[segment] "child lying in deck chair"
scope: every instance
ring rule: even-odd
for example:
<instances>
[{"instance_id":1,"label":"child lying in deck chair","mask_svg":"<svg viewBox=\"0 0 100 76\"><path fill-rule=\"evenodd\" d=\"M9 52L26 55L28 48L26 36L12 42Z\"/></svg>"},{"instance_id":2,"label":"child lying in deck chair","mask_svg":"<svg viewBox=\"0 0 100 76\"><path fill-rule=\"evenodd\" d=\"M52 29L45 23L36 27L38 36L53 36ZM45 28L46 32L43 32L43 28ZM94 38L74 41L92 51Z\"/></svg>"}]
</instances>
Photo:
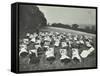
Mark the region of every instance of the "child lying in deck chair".
<instances>
[{"instance_id":1,"label":"child lying in deck chair","mask_svg":"<svg viewBox=\"0 0 100 76\"><path fill-rule=\"evenodd\" d=\"M80 55L82 58L86 58L95 50L93 46L88 42L86 42L86 45L88 49L82 51Z\"/></svg>"},{"instance_id":2,"label":"child lying in deck chair","mask_svg":"<svg viewBox=\"0 0 100 76\"><path fill-rule=\"evenodd\" d=\"M20 50L19 55L20 57L24 58L28 55L27 46L25 44L21 44L20 46Z\"/></svg>"},{"instance_id":3,"label":"child lying in deck chair","mask_svg":"<svg viewBox=\"0 0 100 76\"><path fill-rule=\"evenodd\" d=\"M80 56L77 48L72 48L72 58L77 64L77 62L81 62L81 57Z\"/></svg>"},{"instance_id":4,"label":"child lying in deck chair","mask_svg":"<svg viewBox=\"0 0 100 76\"><path fill-rule=\"evenodd\" d=\"M67 56L67 50L65 49L60 49L60 53L61 55L60 59L62 63L66 64L70 62L71 61L69 56Z\"/></svg>"},{"instance_id":5,"label":"child lying in deck chair","mask_svg":"<svg viewBox=\"0 0 100 76\"><path fill-rule=\"evenodd\" d=\"M38 50L34 48L30 50L29 51L29 56L30 60L29 63L32 64L38 64L40 60L38 57L37 51Z\"/></svg>"},{"instance_id":6,"label":"child lying in deck chair","mask_svg":"<svg viewBox=\"0 0 100 76\"><path fill-rule=\"evenodd\" d=\"M54 49L55 48L52 47L48 48L48 49L45 53L46 56L46 60L50 62L51 65L53 63L55 59L54 53Z\"/></svg>"}]
</instances>

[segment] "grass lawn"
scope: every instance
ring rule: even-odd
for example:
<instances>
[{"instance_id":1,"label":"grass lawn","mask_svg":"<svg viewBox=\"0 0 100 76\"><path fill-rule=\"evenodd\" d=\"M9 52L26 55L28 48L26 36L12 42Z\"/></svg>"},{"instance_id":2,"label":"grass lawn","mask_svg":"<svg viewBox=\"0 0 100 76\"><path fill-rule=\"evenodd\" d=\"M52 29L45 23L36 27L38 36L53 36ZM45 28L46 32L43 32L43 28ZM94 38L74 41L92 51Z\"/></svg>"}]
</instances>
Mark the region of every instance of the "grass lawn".
<instances>
[{"instance_id":1,"label":"grass lawn","mask_svg":"<svg viewBox=\"0 0 100 76\"><path fill-rule=\"evenodd\" d=\"M94 67L96 67L96 50L90 54L87 58L81 60L83 61L79 63L75 63L72 59L68 64L65 64L61 63L60 58L60 56L59 51L60 47L56 47L58 48L55 48L56 57L55 61L51 64L47 61L44 54L42 54L41 58L40 56L40 60L39 64L28 64L22 63L26 61L27 63L27 61L29 58L30 57L23 58L25 59L20 58L19 60L20 60L19 70L22 71L29 71L42 70L57 69L64 69L79 68ZM95 40L95 34L90 34L77 31L66 29L50 27L50 28L43 29L40 31L52 31L57 32L55 31L63 32L67 32L65 33L71 32L75 34L82 34L92 36L94 37L94 40ZM83 48L84 50L84 47L83 47L79 49L80 54ZM71 58L71 55L70 50L72 49L67 50L69 51L69 55ZM94 44L96 44L95 41L94 41ZM96 46L95 47L96 49Z\"/></svg>"}]
</instances>

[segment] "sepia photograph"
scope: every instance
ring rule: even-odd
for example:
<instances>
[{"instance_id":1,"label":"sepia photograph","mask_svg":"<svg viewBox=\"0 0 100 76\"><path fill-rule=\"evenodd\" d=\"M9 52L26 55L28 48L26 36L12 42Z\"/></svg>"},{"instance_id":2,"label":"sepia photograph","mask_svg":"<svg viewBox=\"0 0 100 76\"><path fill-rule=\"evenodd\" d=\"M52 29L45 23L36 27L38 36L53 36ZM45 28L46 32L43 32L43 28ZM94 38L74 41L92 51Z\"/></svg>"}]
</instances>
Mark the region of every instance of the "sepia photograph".
<instances>
[{"instance_id":1,"label":"sepia photograph","mask_svg":"<svg viewBox=\"0 0 100 76\"><path fill-rule=\"evenodd\" d=\"M83 69L96 68L97 66L97 20L97 11L96 7L77 6L57 5L52 5L32 4L28 4L20 3L18 7L18 15L19 37L18 41L19 43L18 45L19 47L17 51L18 51L18 59L19 71L21 72L36 71L63 70Z\"/></svg>"}]
</instances>

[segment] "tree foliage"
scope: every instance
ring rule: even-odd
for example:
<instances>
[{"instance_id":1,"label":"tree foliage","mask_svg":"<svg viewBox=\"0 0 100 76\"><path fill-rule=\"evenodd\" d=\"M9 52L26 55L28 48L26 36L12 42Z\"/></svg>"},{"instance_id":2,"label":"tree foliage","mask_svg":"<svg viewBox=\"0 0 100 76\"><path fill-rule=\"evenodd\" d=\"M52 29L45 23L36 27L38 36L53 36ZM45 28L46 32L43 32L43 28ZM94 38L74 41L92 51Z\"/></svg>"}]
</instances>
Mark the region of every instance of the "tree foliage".
<instances>
[{"instance_id":1,"label":"tree foliage","mask_svg":"<svg viewBox=\"0 0 100 76\"><path fill-rule=\"evenodd\" d=\"M37 30L41 28L42 27L47 25L47 21L44 15L39 9L37 6L33 5L20 5L19 8L19 21L20 33L28 32L32 32Z\"/></svg>"},{"instance_id":2,"label":"tree foliage","mask_svg":"<svg viewBox=\"0 0 100 76\"><path fill-rule=\"evenodd\" d=\"M76 29L80 26L77 24L72 24L72 28L75 29Z\"/></svg>"}]
</instances>

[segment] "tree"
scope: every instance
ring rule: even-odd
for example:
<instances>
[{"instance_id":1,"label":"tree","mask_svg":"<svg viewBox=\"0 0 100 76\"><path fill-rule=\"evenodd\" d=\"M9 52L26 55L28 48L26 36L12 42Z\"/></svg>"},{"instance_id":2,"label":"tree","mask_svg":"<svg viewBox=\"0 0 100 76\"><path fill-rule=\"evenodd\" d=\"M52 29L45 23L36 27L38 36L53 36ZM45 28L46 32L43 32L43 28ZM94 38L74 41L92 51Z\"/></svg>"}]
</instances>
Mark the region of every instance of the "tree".
<instances>
[{"instance_id":1,"label":"tree","mask_svg":"<svg viewBox=\"0 0 100 76\"><path fill-rule=\"evenodd\" d=\"M76 29L80 26L77 24L72 24L72 28L75 29Z\"/></svg>"},{"instance_id":2,"label":"tree","mask_svg":"<svg viewBox=\"0 0 100 76\"><path fill-rule=\"evenodd\" d=\"M89 26L86 26L85 28L85 32L88 32L88 34L91 30Z\"/></svg>"},{"instance_id":3,"label":"tree","mask_svg":"<svg viewBox=\"0 0 100 76\"><path fill-rule=\"evenodd\" d=\"M50 23L47 23L47 26L50 26Z\"/></svg>"},{"instance_id":4,"label":"tree","mask_svg":"<svg viewBox=\"0 0 100 76\"><path fill-rule=\"evenodd\" d=\"M33 33L33 32L38 30L42 27L47 25L47 21L44 15L39 9L36 5L26 5L28 6L24 5L20 5L22 6L18 6L20 7L19 12L19 21L20 19L19 23L20 33L21 35L26 33L27 32Z\"/></svg>"},{"instance_id":5,"label":"tree","mask_svg":"<svg viewBox=\"0 0 100 76\"><path fill-rule=\"evenodd\" d=\"M96 27L97 26L93 25L91 27L91 32L95 34L96 32Z\"/></svg>"}]
</instances>

